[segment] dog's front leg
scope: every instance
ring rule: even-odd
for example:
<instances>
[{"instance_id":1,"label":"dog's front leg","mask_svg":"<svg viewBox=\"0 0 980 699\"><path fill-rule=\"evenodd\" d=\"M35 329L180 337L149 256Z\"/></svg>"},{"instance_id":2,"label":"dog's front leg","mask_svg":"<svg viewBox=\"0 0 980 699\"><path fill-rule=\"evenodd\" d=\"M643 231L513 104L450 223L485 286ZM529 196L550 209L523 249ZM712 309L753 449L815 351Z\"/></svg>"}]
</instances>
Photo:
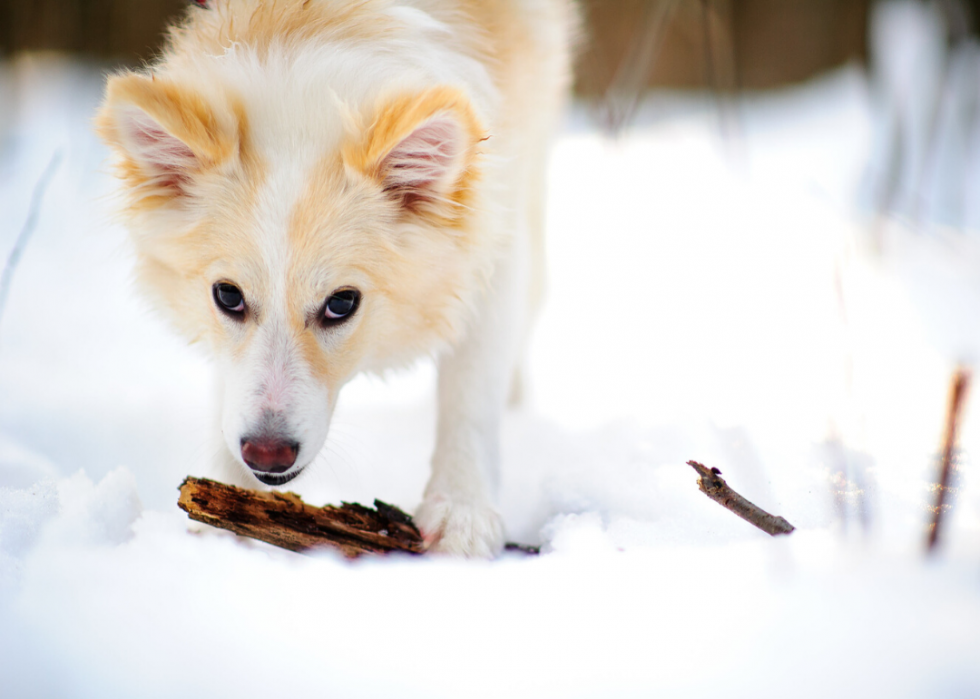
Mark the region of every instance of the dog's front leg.
<instances>
[{"instance_id":1,"label":"dog's front leg","mask_svg":"<svg viewBox=\"0 0 980 699\"><path fill-rule=\"evenodd\" d=\"M471 557L492 557L501 550L503 543L503 524L495 505L499 476L501 421L516 353L518 332L523 322L523 307L518 301L524 266L518 256L511 255L497 266L489 289L477 305L477 312L466 336L453 352L444 356L439 363L437 435L431 474L416 520L432 550Z\"/></svg>"}]
</instances>

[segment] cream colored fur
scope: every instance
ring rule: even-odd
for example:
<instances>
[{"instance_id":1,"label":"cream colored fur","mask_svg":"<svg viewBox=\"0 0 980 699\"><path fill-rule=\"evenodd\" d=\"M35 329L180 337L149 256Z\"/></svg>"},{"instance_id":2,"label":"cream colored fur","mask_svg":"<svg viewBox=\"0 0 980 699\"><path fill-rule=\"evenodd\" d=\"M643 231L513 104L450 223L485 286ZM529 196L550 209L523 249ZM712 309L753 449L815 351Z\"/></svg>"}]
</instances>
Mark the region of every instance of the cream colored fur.
<instances>
[{"instance_id":1,"label":"cream colored fur","mask_svg":"<svg viewBox=\"0 0 980 699\"><path fill-rule=\"evenodd\" d=\"M323 445L340 388L359 371L381 371L433 354L439 361L437 444L417 521L434 549L463 555L493 556L503 544L502 524L494 506L501 414L540 287L543 177L547 146L569 82L569 43L576 20L569 0L212 0L209 9L192 8L172 33L164 56L146 70L111 76L98 120L99 133L113 149L124 196L122 209L138 254L137 282L189 340L205 343L216 359L222 387L220 476L251 487L259 486L240 454L242 437L258 429L287 436L302 445L290 477L310 464ZM360 307L345 323L321 328L318 316L331 293L351 287L361 293ZM211 289L219 281L240 288L248 310L239 319L218 310Z\"/></svg>"}]
</instances>

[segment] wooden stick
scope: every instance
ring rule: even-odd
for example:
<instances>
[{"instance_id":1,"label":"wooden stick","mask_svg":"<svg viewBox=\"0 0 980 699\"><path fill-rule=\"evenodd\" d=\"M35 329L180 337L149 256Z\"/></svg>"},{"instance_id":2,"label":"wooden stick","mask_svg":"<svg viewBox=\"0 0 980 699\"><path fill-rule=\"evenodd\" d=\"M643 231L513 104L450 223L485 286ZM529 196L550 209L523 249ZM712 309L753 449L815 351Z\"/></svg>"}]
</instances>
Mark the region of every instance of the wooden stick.
<instances>
[{"instance_id":1,"label":"wooden stick","mask_svg":"<svg viewBox=\"0 0 980 699\"><path fill-rule=\"evenodd\" d=\"M938 543L943 520L943 514L952 507L945 502L947 492L950 488L952 473L955 468L954 461L958 427L971 376L967 369L960 367L955 372L951 382L947 409L942 458L936 494L936 503L932 511L932 520L928 528L927 552L933 551Z\"/></svg>"},{"instance_id":2,"label":"wooden stick","mask_svg":"<svg viewBox=\"0 0 980 699\"><path fill-rule=\"evenodd\" d=\"M773 536L780 534L789 534L796 528L782 517L769 514L734 491L727 484L720 476L720 470L713 468L709 469L702 464L693 460L686 463L696 470L699 476L698 483L699 489L709 497L751 524Z\"/></svg>"},{"instance_id":3,"label":"wooden stick","mask_svg":"<svg viewBox=\"0 0 980 699\"><path fill-rule=\"evenodd\" d=\"M397 551L412 554L424 553L423 539L409 516L396 507L374 500L375 510L355 503L343 503L341 507L327 506L320 508L305 504L295 493L263 492L248 490L206 479L187 477L181 485L178 504L192 519L297 552L326 547L338 548L347 558L355 558L365 553L382 554Z\"/></svg>"}]
</instances>

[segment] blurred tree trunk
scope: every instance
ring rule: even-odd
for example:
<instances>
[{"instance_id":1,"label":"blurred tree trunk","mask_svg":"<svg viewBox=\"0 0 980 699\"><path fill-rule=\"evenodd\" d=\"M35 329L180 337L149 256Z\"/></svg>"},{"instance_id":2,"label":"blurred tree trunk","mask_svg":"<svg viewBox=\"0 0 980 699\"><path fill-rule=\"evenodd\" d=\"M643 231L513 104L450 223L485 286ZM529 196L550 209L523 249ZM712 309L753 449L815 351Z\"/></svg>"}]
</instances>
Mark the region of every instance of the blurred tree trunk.
<instances>
[{"instance_id":1,"label":"blurred tree trunk","mask_svg":"<svg viewBox=\"0 0 980 699\"><path fill-rule=\"evenodd\" d=\"M187 5L186 0L0 0L0 54L7 55L26 50L48 50L119 59L129 63L137 63L152 56L161 44L164 28L169 19L179 14Z\"/></svg>"}]
</instances>

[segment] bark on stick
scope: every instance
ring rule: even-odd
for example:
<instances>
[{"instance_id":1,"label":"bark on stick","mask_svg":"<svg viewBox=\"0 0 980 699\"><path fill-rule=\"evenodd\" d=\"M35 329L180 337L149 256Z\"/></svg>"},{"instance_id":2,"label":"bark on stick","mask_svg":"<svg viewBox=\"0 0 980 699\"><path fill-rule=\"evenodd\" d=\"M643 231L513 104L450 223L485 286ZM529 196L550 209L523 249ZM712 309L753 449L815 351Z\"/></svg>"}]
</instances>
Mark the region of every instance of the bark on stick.
<instances>
[{"instance_id":1,"label":"bark on stick","mask_svg":"<svg viewBox=\"0 0 980 699\"><path fill-rule=\"evenodd\" d=\"M720 475L720 471L715 468L709 468L694 460L686 462L696 470L699 476L698 483L700 490L709 497L751 524L773 536L780 534L789 534L796 528L782 517L769 514L731 489Z\"/></svg>"},{"instance_id":2,"label":"bark on stick","mask_svg":"<svg viewBox=\"0 0 980 699\"><path fill-rule=\"evenodd\" d=\"M330 506L316 507L306 504L295 493L261 492L240 488L210 480L187 477L181 485L178 504L192 519L297 552L332 546L351 559L366 553L382 554L396 551L420 555L424 550L423 539L409 516L396 507L374 500L375 510L353 503L343 503L341 507Z\"/></svg>"}]
</instances>

